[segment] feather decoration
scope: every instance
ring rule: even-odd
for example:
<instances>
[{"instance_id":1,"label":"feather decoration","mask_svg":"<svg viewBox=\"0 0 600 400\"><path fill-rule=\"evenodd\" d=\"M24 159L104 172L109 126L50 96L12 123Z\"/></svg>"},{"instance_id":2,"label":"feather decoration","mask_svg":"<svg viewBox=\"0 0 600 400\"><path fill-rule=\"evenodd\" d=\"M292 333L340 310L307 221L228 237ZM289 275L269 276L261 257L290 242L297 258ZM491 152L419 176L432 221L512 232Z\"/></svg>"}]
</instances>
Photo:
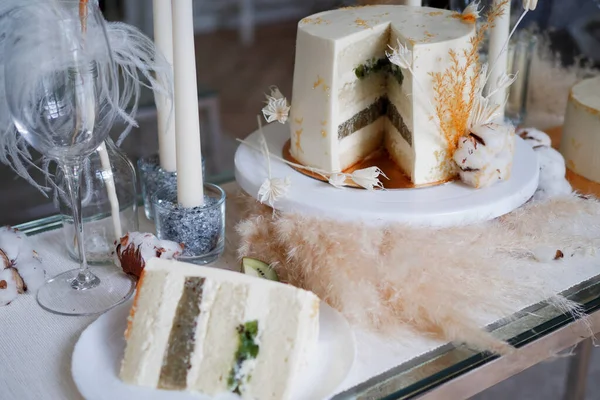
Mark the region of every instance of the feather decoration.
<instances>
[{"instance_id":1,"label":"feather decoration","mask_svg":"<svg viewBox=\"0 0 600 400\"><path fill-rule=\"evenodd\" d=\"M53 53L53 42L51 34L42 44L30 35L33 26L55 26L57 13L63 12L61 0L3 0L0 5L0 162L9 166L19 175L46 195L50 191L57 188L49 168L50 162L45 159L35 160L30 152L28 143L19 135L12 122L6 102L5 91L6 79L14 78L5 76L4 68L6 45L10 40L32 40L32 52L21 56L31 58L31 62L39 72L44 73L39 61L45 57L51 57ZM116 97L107 96L118 99L110 105L115 121L122 121L125 126L117 141L117 145L121 144L133 127L137 126L136 118L142 85L169 98L173 97L173 79L171 69L166 59L156 48L151 40L136 28L123 23L106 23L106 30L113 58L120 73L119 93ZM40 171L46 178L46 184L41 184L33 179L30 171L31 167ZM95 39L87 37L86 44L89 48L93 59ZM100 89L108 92L109 88L105 87Z\"/></svg>"}]
</instances>

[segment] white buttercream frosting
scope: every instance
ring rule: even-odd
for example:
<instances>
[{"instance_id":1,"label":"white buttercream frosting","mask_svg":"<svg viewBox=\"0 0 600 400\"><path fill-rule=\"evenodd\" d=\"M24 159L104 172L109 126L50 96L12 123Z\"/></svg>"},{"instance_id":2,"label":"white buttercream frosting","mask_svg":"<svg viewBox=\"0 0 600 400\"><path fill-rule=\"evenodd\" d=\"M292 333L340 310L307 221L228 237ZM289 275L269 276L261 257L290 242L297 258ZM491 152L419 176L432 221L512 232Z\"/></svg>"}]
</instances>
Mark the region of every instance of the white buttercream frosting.
<instances>
[{"instance_id":1,"label":"white buttercream frosting","mask_svg":"<svg viewBox=\"0 0 600 400\"><path fill-rule=\"evenodd\" d=\"M573 172L591 181L600 183L600 157L598 157L598 150L600 146L600 77L584 80L573 86L570 92L565 118L560 148L560 152L564 155L567 167Z\"/></svg>"},{"instance_id":2,"label":"white buttercream frosting","mask_svg":"<svg viewBox=\"0 0 600 400\"><path fill-rule=\"evenodd\" d=\"M410 143L387 124L381 124L381 129L388 131L388 135L369 135L379 140L379 145L398 146L387 150L415 184L425 184L449 179L452 172L445 168L447 144L433 118L434 91L430 74L444 71L450 64L449 50L454 50L461 57L475 31L475 25L461 21L452 12L433 8L383 5L362 7L354 7L315 14L300 21L298 28L290 125L292 155L303 164L332 172L339 172L367 155L373 148L372 143L361 136L360 140L350 140L351 135L340 140L337 128L369 105L379 96L386 93L403 118L407 129L411 134ZM413 73L401 67L404 78L401 86L390 82L395 78L389 74L386 82L370 77L359 80L354 69L368 62L385 58L388 45L397 46L398 41L411 53ZM366 143L351 147L348 142ZM407 159L403 163L398 158Z\"/></svg>"}]
</instances>

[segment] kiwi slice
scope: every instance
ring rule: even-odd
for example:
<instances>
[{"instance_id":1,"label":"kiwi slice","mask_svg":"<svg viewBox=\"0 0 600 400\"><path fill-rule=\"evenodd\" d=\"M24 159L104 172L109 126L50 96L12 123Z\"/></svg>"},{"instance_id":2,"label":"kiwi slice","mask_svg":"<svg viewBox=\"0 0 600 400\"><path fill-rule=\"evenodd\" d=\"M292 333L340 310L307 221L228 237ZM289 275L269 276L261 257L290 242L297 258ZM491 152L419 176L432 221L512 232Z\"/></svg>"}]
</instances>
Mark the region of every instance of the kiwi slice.
<instances>
[{"instance_id":1,"label":"kiwi slice","mask_svg":"<svg viewBox=\"0 0 600 400\"><path fill-rule=\"evenodd\" d=\"M244 257L242 260L243 273L248 275L262 278L274 281L279 281L278 277L275 271L267 264L259 260L247 257Z\"/></svg>"}]
</instances>

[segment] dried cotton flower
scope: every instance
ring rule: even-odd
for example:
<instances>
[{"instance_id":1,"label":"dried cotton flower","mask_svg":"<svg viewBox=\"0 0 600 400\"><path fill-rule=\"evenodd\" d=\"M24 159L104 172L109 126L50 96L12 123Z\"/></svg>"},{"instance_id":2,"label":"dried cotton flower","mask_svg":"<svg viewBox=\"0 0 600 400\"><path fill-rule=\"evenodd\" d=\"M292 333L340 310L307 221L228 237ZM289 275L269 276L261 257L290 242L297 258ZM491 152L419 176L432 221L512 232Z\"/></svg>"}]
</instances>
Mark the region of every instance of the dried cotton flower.
<instances>
[{"instance_id":1,"label":"dried cotton flower","mask_svg":"<svg viewBox=\"0 0 600 400\"><path fill-rule=\"evenodd\" d=\"M380 182L379 177L381 175L387 178L383 172L377 167L373 166L368 168L363 169L354 171L351 175L351 179L357 184L362 187L368 190L372 190L376 187L383 188L383 184Z\"/></svg>"},{"instance_id":2,"label":"dried cotton flower","mask_svg":"<svg viewBox=\"0 0 600 400\"><path fill-rule=\"evenodd\" d=\"M481 10L479 7L479 1L474 1L468 5L463 12L461 16L461 19L466 22L470 23L474 23L479 19Z\"/></svg>"},{"instance_id":3,"label":"dried cotton flower","mask_svg":"<svg viewBox=\"0 0 600 400\"><path fill-rule=\"evenodd\" d=\"M528 11L530 10L532 11L536 9L538 0L523 0L523 5L524 9Z\"/></svg>"},{"instance_id":4,"label":"dried cotton flower","mask_svg":"<svg viewBox=\"0 0 600 400\"><path fill-rule=\"evenodd\" d=\"M266 106L262 110L263 114L267 122L277 121L283 124L287 121L290 109L285 98L277 99L271 96Z\"/></svg>"},{"instance_id":5,"label":"dried cotton flower","mask_svg":"<svg viewBox=\"0 0 600 400\"><path fill-rule=\"evenodd\" d=\"M261 203L266 204L273 208L274 204L277 200L286 196L289 189L291 185L291 180L288 176L284 179L278 178L274 178L266 179L263 183L259 189L258 195Z\"/></svg>"},{"instance_id":6,"label":"dried cotton flower","mask_svg":"<svg viewBox=\"0 0 600 400\"><path fill-rule=\"evenodd\" d=\"M413 55L411 50L409 50L407 46L402 44L398 38L397 40L398 48L396 49L388 45L388 47L392 50L391 54L386 51L386 55L391 63L400 67L404 69L410 69L412 66Z\"/></svg>"},{"instance_id":7,"label":"dried cotton flower","mask_svg":"<svg viewBox=\"0 0 600 400\"><path fill-rule=\"evenodd\" d=\"M335 173L330 175L328 182L333 186L337 188L341 188L345 186L346 184L346 175L342 173Z\"/></svg>"},{"instance_id":8,"label":"dried cotton flower","mask_svg":"<svg viewBox=\"0 0 600 400\"><path fill-rule=\"evenodd\" d=\"M284 98L284 97L277 86L271 86L270 89L271 90L270 97L277 99L281 99Z\"/></svg>"},{"instance_id":9,"label":"dried cotton flower","mask_svg":"<svg viewBox=\"0 0 600 400\"><path fill-rule=\"evenodd\" d=\"M262 110L265 119L269 122L277 121L283 124L287 121L289 114L290 110L290 106L288 105L287 100L280 91L277 86L270 86L270 95L266 95L267 100L266 103L267 104Z\"/></svg>"}]
</instances>

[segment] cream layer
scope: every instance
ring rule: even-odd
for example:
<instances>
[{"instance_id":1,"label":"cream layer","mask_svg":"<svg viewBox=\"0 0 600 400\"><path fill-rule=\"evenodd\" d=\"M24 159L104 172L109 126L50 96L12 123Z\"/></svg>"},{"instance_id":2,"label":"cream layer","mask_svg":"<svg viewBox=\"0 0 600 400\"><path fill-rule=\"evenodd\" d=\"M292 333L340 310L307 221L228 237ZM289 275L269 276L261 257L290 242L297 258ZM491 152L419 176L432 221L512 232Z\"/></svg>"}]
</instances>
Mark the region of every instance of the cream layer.
<instances>
[{"instance_id":1,"label":"cream layer","mask_svg":"<svg viewBox=\"0 0 600 400\"><path fill-rule=\"evenodd\" d=\"M355 77L354 81L348 83L343 86L339 92L338 99L338 111L336 117L338 125L346 121L375 102L380 97L384 96L386 92L386 84L387 78L385 73L380 72L372 74L364 79L359 79Z\"/></svg>"},{"instance_id":2,"label":"cream layer","mask_svg":"<svg viewBox=\"0 0 600 400\"><path fill-rule=\"evenodd\" d=\"M188 389L200 391L212 395L228 391L228 379L235 362L235 354L239 346L238 339L237 327L244 323L244 312L249 290L245 285L241 285L229 282L221 282L211 310L206 334L203 344L203 356L193 381L190 380Z\"/></svg>"},{"instance_id":3,"label":"cream layer","mask_svg":"<svg viewBox=\"0 0 600 400\"><path fill-rule=\"evenodd\" d=\"M340 142L340 152L339 159L343 170L354 165L359 162L379 148L383 142L383 137L385 126L385 121L387 121L387 117L381 116L374 122L344 138Z\"/></svg>"},{"instance_id":4,"label":"cream layer","mask_svg":"<svg viewBox=\"0 0 600 400\"><path fill-rule=\"evenodd\" d=\"M304 293L293 293L283 287L271 290L267 296L271 304L276 302L278 306L270 310L264 328L261 333L260 340L261 344L252 376L246 392L247 398L252 398L264 400L285 400L290 398L292 380L297 374L301 365L305 363L303 350L311 342L315 342L317 338L313 333L318 331L318 317L310 313L314 306L318 307L318 301Z\"/></svg>"},{"instance_id":5,"label":"cream layer","mask_svg":"<svg viewBox=\"0 0 600 400\"><path fill-rule=\"evenodd\" d=\"M185 280L183 275L162 271L158 272L145 273L142 287L138 296L136 307L121 369L121 379L125 382L142 386L153 387L157 386L165 352L168 345L171 328Z\"/></svg>"},{"instance_id":6,"label":"cream layer","mask_svg":"<svg viewBox=\"0 0 600 400\"><path fill-rule=\"evenodd\" d=\"M202 300L200 306L200 313L197 320L197 326L194 337L195 347L191 358L190 369L187 376L187 388L199 387L201 378L202 368L205 353L209 350L205 345L210 319L213 314L213 308L220 286L220 282L210 279L206 279L203 287Z\"/></svg>"}]
</instances>

